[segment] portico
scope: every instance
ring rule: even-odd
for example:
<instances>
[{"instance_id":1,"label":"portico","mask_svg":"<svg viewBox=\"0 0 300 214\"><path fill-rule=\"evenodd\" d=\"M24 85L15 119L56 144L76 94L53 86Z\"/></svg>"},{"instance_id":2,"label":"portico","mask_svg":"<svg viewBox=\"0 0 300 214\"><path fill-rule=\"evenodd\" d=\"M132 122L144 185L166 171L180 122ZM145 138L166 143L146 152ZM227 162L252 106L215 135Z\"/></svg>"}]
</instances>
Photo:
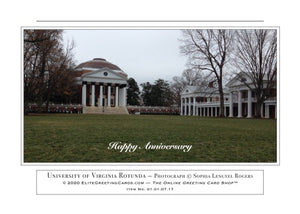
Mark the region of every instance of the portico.
<instances>
[{"instance_id":1,"label":"portico","mask_svg":"<svg viewBox=\"0 0 300 214\"><path fill-rule=\"evenodd\" d=\"M119 68L103 59L98 58L88 62L83 63L76 68L76 71L80 74L75 79L77 84L81 85L81 101L82 105L87 112L92 108L94 112L101 112L108 111L108 108L112 109L113 108L120 109L121 106L125 110L123 111L128 113L126 110L126 105L127 93L126 89L127 83L127 75ZM96 109L98 106L99 110Z\"/></svg>"},{"instance_id":2,"label":"portico","mask_svg":"<svg viewBox=\"0 0 300 214\"><path fill-rule=\"evenodd\" d=\"M85 106L96 106L101 107L105 106L110 107L114 107L125 106L126 101L125 93L126 95L126 84L114 84L99 82L89 82L83 81L82 84L82 105Z\"/></svg>"},{"instance_id":3,"label":"portico","mask_svg":"<svg viewBox=\"0 0 300 214\"><path fill-rule=\"evenodd\" d=\"M258 113L257 109L259 108L257 100L257 96L255 92L254 86L249 77L242 72L238 74L226 84L227 89L228 88L230 96L230 117L235 117L242 118L242 117L250 118L257 117ZM269 92L271 93L267 99L262 102L260 109L262 119L263 118L277 118L276 109L277 104L276 87Z\"/></svg>"},{"instance_id":4,"label":"portico","mask_svg":"<svg viewBox=\"0 0 300 214\"><path fill-rule=\"evenodd\" d=\"M241 81L241 73L229 81L224 89L224 116L227 117L250 118L256 117L258 114L258 106L256 94L253 88L251 87L252 83L247 78L243 78L242 77L243 81ZM216 117L220 115L220 98L217 90L212 87L210 88L201 89L199 86L187 86L183 91L181 95L181 115L189 115L207 117ZM276 88L271 90L270 97L264 101L261 105L261 118L277 118L277 109ZM246 80L247 84L244 83Z\"/></svg>"},{"instance_id":5,"label":"portico","mask_svg":"<svg viewBox=\"0 0 300 214\"><path fill-rule=\"evenodd\" d=\"M220 115L220 104L219 100L220 100L218 92L214 89L208 89L204 90L197 86L187 86L183 91L181 97L181 115L197 116L210 117L216 117ZM224 112L225 116L229 116L229 101L228 94L225 90L224 95Z\"/></svg>"}]
</instances>

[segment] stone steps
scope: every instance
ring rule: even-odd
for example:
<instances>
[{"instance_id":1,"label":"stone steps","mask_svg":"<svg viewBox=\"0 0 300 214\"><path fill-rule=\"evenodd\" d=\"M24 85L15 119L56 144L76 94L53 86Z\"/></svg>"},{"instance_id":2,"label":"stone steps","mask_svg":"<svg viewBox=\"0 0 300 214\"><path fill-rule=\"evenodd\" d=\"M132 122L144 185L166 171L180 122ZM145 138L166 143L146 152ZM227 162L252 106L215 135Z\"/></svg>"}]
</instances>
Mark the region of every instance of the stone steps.
<instances>
[{"instance_id":1,"label":"stone steps","mask_svg":"<svg viewBox=\"0 0 300 214\"><path fill-rule=\"evenodd\" d=\"M86 114L108 114L106 115L113 114L128 114L127 108L125 107L104 107L104 110L103 107L83 107L83 113Z\"/></svg>"}]
</instances>

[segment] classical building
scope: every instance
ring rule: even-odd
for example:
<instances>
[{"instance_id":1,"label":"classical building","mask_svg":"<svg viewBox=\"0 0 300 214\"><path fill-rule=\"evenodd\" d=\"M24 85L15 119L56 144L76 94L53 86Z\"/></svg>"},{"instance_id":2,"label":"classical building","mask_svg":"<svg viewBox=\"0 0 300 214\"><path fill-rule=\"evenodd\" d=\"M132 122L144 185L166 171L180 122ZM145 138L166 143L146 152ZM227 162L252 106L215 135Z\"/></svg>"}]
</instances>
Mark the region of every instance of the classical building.
<instances>
[{"instance_id":1,"label":"classical building","mask_svg":"<svg viewBox=\"0 0 300 214\"><path fill-rule=\"evenodd\" d=\"M219 116L220 112L220 107L219 94L216 88L217 87L212 86L208 87L192 86L189 86L185 87L181 95L181 115L196 116L206 116L215 117ZM229 116L229 95L225 89L224 91L224 112L225 116Z\"/></svg>"},{"instance_id":2,"label":"classical building","mask_svg":"<svg viewBox=\"0 0 300 214\"><path fill-rule=\"evenodd\" d=\"M242 72L238 74L225 85L224 92L224 113L225 117L237 117L241 118L244 117L251 118L257 116L257 99L254 91L253 90L254 86L249 77ZM219 116L220 112L220 99L218 91L216 86L212 85L204 88L197 86L189 86L185 87L181 95L181 115L206 116L215 117ZM270 92L270 97L261 105L261 109L262 117L267 118L277 118L277 107L276 84L274 88Z\"/></svg>"},{"instance_id":3,"label":"classical building","mask_svg":"<svg viewBox=\"0 0 300 214\"><path fill-rule=\"evenodd\" d=\"M76 68L74 72L75 80L78 85L82 95L81 97L81 101L83 108L83 113L96 113L119 114L128 114L126 107L126 100L127 93L126 89L127 83L127 74L117 66L101 58L94 58L94 59L80 64Z\"/></svg>"}]
</instances>

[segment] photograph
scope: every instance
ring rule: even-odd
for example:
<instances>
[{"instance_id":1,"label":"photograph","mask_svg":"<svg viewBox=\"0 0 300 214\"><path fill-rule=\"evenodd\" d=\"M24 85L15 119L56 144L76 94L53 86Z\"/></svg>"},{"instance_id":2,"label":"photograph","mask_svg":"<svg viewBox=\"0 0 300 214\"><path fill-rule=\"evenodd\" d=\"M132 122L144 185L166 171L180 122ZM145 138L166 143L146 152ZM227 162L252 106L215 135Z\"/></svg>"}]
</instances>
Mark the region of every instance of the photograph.
<instances>
[{"instance_id":1,"label":"photograph","mask_svg":"<svg viewBox=\"0 0 300 214\"><path fill-rule=\"evenodd\" d=\"M299 167L298 119L299 53L299 7L296 1L286 2L220 0L206 1L189 0L185 1L122 1L118 0L108 1L13 1L3 3L1 18L2 29L1 40L2 77L1 90L1 174L0 179L3 202L0 213L75 213L110 213L151 214L219 213L241 214L298 212L299 177L297 172Z\"/></svg>"},{"instance_id":2,"label":"photograph","mask_svg":"<svg viewBox=\"0 0 300 214\"><path fill-rule=\"evenodd\" d=\"M53 163L94 163L98 164L113 163L147 163L162 164L166 163L219 164L278 164L279 149L277 120L279 108L279 86L277 77L279 68L279 27L218 27L178 28L174 27L156 28L92 28L84 27L72 28L22 27L22 109L23 125L22 164Z\"/></svg>"}]
</instances>

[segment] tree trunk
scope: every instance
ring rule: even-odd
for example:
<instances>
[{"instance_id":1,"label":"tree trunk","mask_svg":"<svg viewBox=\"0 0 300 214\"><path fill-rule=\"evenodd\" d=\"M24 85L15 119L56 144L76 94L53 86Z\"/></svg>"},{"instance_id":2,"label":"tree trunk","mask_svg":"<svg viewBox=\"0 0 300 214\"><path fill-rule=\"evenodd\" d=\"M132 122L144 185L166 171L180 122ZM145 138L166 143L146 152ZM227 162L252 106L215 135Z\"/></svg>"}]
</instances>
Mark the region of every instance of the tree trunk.
<instances>
[{"instance_id":1,"label":"tree trunk","mask_svg":"<svg viewBox=\"0 0 300 214\"><path fill-rule=\"evenodd\" d=\"M261 111L261 107L262 105L260 101L258 99L257 101L256 110L257 114L256 117L258 118L262 118L262 114L263 115Z\"/></svg>"},{"instance_id":2,"label":"tree trunk","mask_svg":"<svg viewBox=\"0 0 300 214\"><path fill-rule=\"evenodd\" d=\"M220 95L220 113L219 117L225 117L224 112L224 97L223 90L221 90L219 91Z\"/></svg>"},{"instance_id":3,"label":"tree trunk","mask_svg":"<svg viewBox=\"0 0 300 214\"><path fill-rule=\"evenodd\" d=\"M38 109L38 113L41 113L42 111L42 106L43 102L44 98L43 100L45 90L44 89L44 77L46 65L46 58L45 53L43 53L41 61L41 66L39 70L39 93L37 95L39 96L37 97L38 103L37 101Z\"/></svg>"},{"instance_id":4,"label":"tree trunk","mask_svg":"<svg viewBox=\"0 0 300 214\"><path fill-rule=\"evenodd\" d=\"M223 118L224 116L224 96L222 83L222 79L221 78L218 82L219 91L220 97L220 112L219 117Z\"/></svg>"}]
</instances>

